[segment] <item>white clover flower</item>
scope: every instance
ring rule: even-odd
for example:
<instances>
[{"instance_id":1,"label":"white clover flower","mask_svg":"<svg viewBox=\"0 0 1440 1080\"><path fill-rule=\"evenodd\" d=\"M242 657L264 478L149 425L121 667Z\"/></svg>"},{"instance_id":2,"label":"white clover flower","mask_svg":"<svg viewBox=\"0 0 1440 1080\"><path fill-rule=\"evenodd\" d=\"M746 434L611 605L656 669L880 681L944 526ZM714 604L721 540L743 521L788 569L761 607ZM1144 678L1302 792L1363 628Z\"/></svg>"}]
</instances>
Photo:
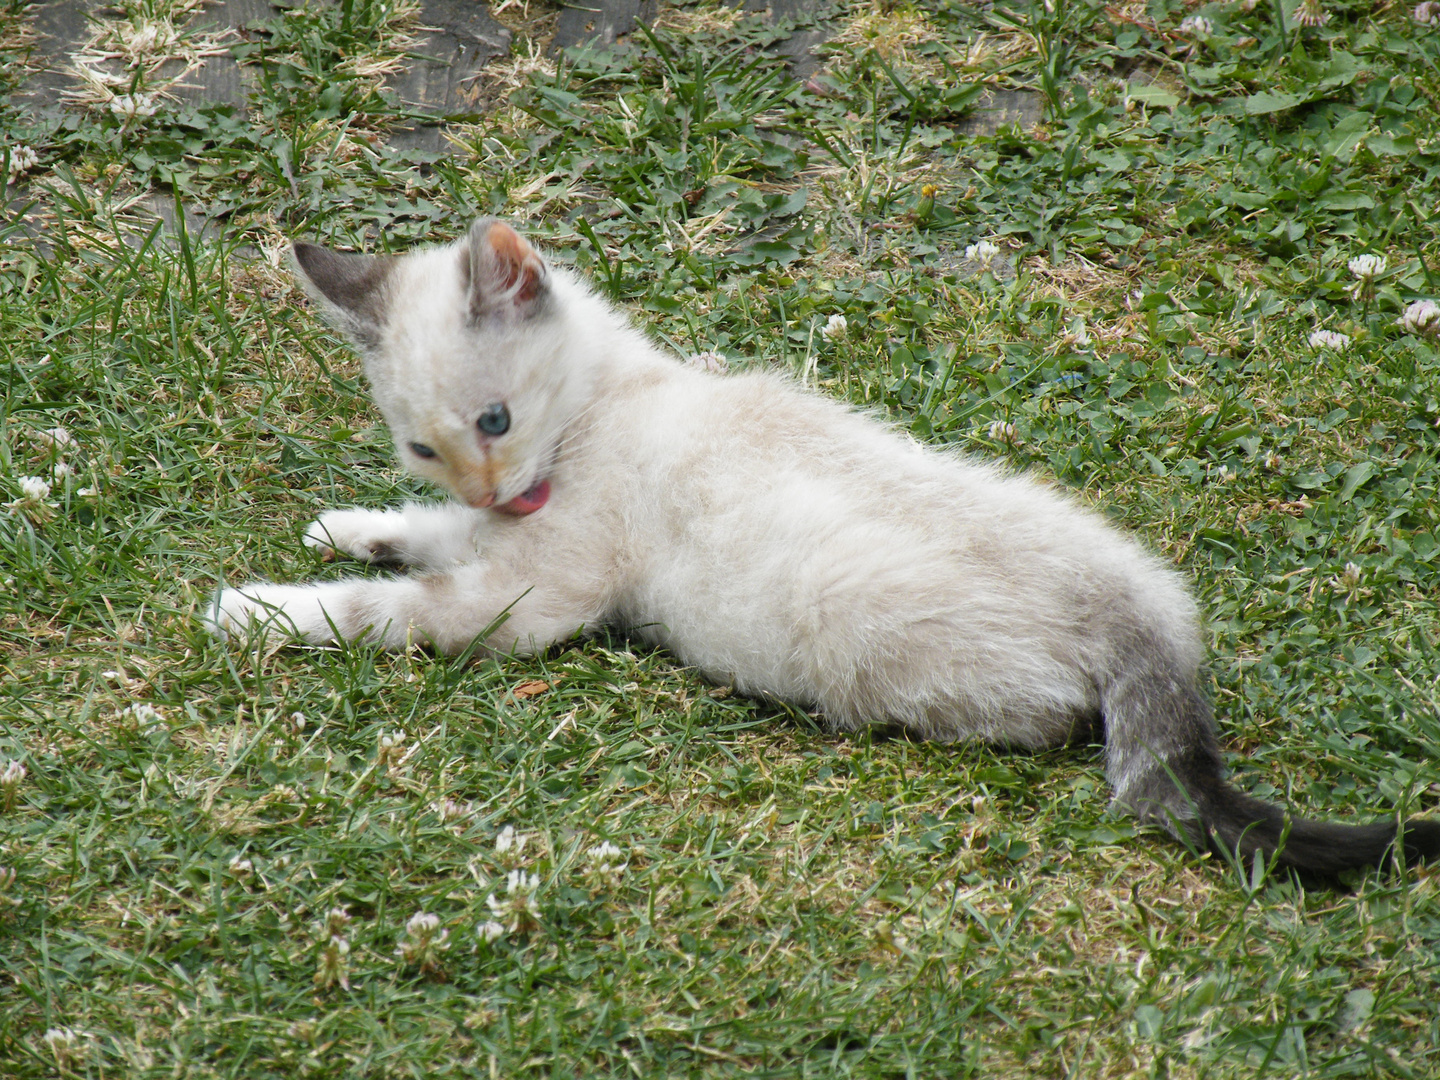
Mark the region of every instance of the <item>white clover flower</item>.
<instances>
[{"instance_id":1,"label":"white clover flower","mask_svg":"<svg viewBox=\"0 0 1440 1080\"><path fill-rule=\"evenodd\" d=\"M70 1060L82 1047L83 1034L68 1027L55 1027L47 1030L40 1039L53 1055L61 1072L67 1071Z\"/></svg>"},{"instance_id":2,"label":"white clover flower","mask_svg":"<svg viewBox=\"0 0 1440 1080\"><path fill-rule=\"evenodd\" d=\"M351 948L348 938L342 935L332 935L323 941L320 947L320 955L313 981L318 990L337 984L348 991L350 987L348 972L348 958Z\"/></svg>"},{"instance_id":3,"label":"white clover flower","mask_svg":"<svg viewBox=\"0 0 1440 1080\"><path fill-rule=\"evenodd\" d=\"M718 352L711 349L690 355L686 361L686 365L714 374L725 374L728 370L728 359Z\"/></svg>"},{"instance_id":4,"label":"white clover flower","mask_svg":"<svg viewBox=\"0 0 1440 1080\"><path fill-rule=\"evenodd\" d=\"M130 705L120 711L118 715L118 719L125 719L133 721L137 727L143 730L164 724L165 719L162 713L153 706L147 703L142 702Z\"/></svg>"},{"instance_id":5,"label":"white clover flower","mask_svg":"<svg viewBox=\"0 0 1440 1080\"><path fill-rule=\"evenodd\" d=\"M467 818L473 813L473 804L467 801L459 801L446 797L431 804L432 809L443 824Z\"/></svg>"},{"instance_id":6,"label":"white clover flower","mask_svg":"<svg viewBox=\"0 0 1440 1080\"><path fill-rule=\"evenodd\" d=\"M1330 19L1330 15L1324 8L1319 0L1301 0L1293 14L1294 21L1301 26L1316 27L1325 25Z\"/></svg>"},{"instance_id":7,"label":"white clover flower","mask_svg":"<svg viewBox=\"0 0 1440 1080\"><path fill-rule=\"evenodd\" d=\"M584 871L586 876L599 882L612 883L618 880L628 866L623 849L608 841L604 841L600 844L590 847L585 853L587 864Z\"/></svg>"},{"instance_id":8,"label":"white clover flower","mask_svg":"<svg viewBox=\"0 0 1440 1080\"><path fill-rule=\"evenodd\" d=\"M497 833L494 844L495 853L507 862L518 862L522 857L530 838L527 834L518 833L513 826L507 824Z\"/></svg>"},{"instance_id":9,"label":"white clover flower","mask_svg":"<svg viewBox=\"0 0 1440 1080\"><path fill-rule=\"evenodd\" d=\"M843 314L836 313L830 315L825 325L820 332L825 340L833 342L848 336L848 321Z\"/></svg>"},{"instance_id":10,"label":"white clover flower","mask_svg":"<svg viewBox=\"0 0 1440 1080\"><path fill-rule=\"evenodd\" d=\"M350 986L348 975L348 957L351 950L348 934L351 917L343 906L336 906L327 913L321 937L320 952L314 983L319 990L337 984L348 991Z\"/></svg>"},{"instance_id":11,"label":"white clover flower","mask_svg":"<svg viewBox=\"0 0 1440 1080\"><path fill-rule=\"evenodd\" d=\"M42 502L49 497L51 490L51 484L42 478L33 476L23 476L18 478L17 483L22 493L22 501L36 503Z\"/></svg>"},{"instance_id":12,"label":"white clover flower","mask_svg":"<svg viewBox=\"0 0 1440 1080\"><path fill-rule=\"evenodd\" d=\"M1346 350L1351 343L1351 338L1345 334L1334 331L1324 330L1316 330L1309 335L1308 342L1312 349L1329 349L1339 352Z\"/></svg>"},{"instance_id":13,"label":"white clover flower","mask_svg":"<svg viewBox=\"0 0 1440 1080\"><path fill-rule=\"evenodd\" d=\"M306 718L303 713L297 711L293 711L288 718L288 725L289 729L293 734L298 735L302 734L306 728L307 722Z\"/></svg>"},{"instance_id":14,"label":"white clover flower","mask_svg":"<svg viewBox=\"0 0 1440 1080\"><path fill-rule=\"evenodd\" d=\"M1362 569L1356 562L1350 561L1345 564L1343 571L1335 581L1337 588L1342 592L1352 597L1358 593L1363 573Z\"/></svg>"},{"instance_id":15,"label":"white clover flower","mask_svg":"<svg viewBox=\"0 0 1440 1080\"><path fill-rule=\"evenodd\" d=\"M56 427L36 432L34 438L36 443L44 448L64 451L75 445L75 440L65 427Z\"/></svg>"},{"instance_id":16,"label":"white clover flower","mask_svg":"<svg viewBox=\"0 0 1440 1080\"><path fill-rule=\"evenodd\" d=\"M1414 7L1412 14L1412 19L1417 24L1427 26L1440 25L1440 3L1435 0L1425 0Z\"/></svg>"},{"instance_id":17,"label":"white clover flower","mask_svg":"<svg viewBox=\"0 0 1440 1080\"><path fill-rule=\"evenodd\" d=\"M142 117L153 116L158 110L159 106L155 95L146 93L118 94L108 103L111 112L126 122Z\"/></svg>"},{"instance_id":18,"label":"white clover flower","mask_svg":"<svg viewBox=\"0 0 1440 1080\"><path fill-rule=\"evenodd\" d=\"M983 240L967 246L964 253L966 260L979 264L982 270L989 269L1000 253L1000 248L994 243L988 240Z\"/></svg>"},{"instance_id":19,"label":"white clover flower","mask_svg":"<svg viewBox=\"0 0 1440 1080\"><path fill-rule=\"evenodd\" d=\"M987 430L988 437L993 441L1013 444L1017 442L1017 434L1013 423L998 420L991 423Z\"/></svg>"},{"instance_id":20,"label":"white clover flower","mask_svg":"<svg viewBox=\"0 0 1440 1080\"><path fill-rule=\"evenodd\" d=\"M486 902L496 920L502 922L509 933L526 932L539 926L539 906L535 895L539 885L538 875L528 874L522 870L511 870L506 878L504 899L500 898L493 893L487 896Z\"/></svg>"},{"instance_id":21,"label":"white clover flower","mask_svg":"<svg viewBox=\"0 0 1440 1080\"><path fill-rule=\"evenodd\" d=\"M17 787L27 777L27 768L17 760L8 760L0 774L0 788L11 789Z\"/></svg>"},{"instance_id":22,"label":"white clover flower","mask_svg":"<svg viewBox=\"0 0 1440 1080\"><path fill-rule=\"evenodd\" d=\"M87 486L79 489L75 493L77 497L85 497L83 498L93 497L98 494L98 490L96 488Z\"/></svg>"},{"instance_id":23,"label":"white clover flower","mask_svg":"<svg viewBox=\"0 0 1440 1080\"><path fill-rule=\"evenodd\" d=\"M253 862L249 859L236 855L231 858L228 864L228 870L231 875L242 881L246 880L253 875L254 869Z\"/></svg>"},{"instance_id":24,"label":"white clover flower","mask_svg":"<svg viewBox=\"0 0 1440 1080\"><path fill-rule=\"evenodd\" d=\"M404 746L406 735L402 730L390 733L382 733L378 736L376 760L377 766L386 770L387 774L394 776L399 772L413 750L407 751Z\"/></svg>"},{"instance_id":25,"label":"white clover flower","mask_svg":"<svg viewBox=\"0 0 1440 1080\"><path fill-rule=\"evenodd\" d=\"M0 771L0 800L7 811L12 808L20 786L28 774L26 769L18 760L8 760Z\"/></svg>"},{"instance_id":26,"label":"white clover flower","mask_svg":"<svg viewBox=\"0 0 1440 1080\"><path fill-rule=\"evenodd\" d=\"M488 945L493 943L506 935L506 929L504 925L494 919L483 922L477 929L477 933L483 943Z\"/></svg>"},{"instance_id":27,"label":"white clover flower","mask_svg":"<svg viewBox=\"0 0 1440 1080\"><path fill-rule=\"evenodd\" d=\"M4 504L8 508L17 510L33 521L38 523L50 520L54 515L53 504L46 502L53 488L50 482L40 477L30 476L17 477L16 483L21 491L21 497Z\"/></svg>"},{"instance_id":28,"label":"white clover flower","mask_svg":"<svg viewBox=\"0 0 1440 1080\"><path fill-rule=\"evenodd\" d=\"M406 965L419 965L424 972L438 969L440 954L448 948L448 931L441 928L439 917L422 911L415 914L406 924L404 937L396 949L396 953Z\"/></svg>"},{"instance_id":29,"label":"white clover flower","mask_svg":"<svg viewBox=\"0 0 1440 1080\"><path fill-rule=\"evenodd\" d=\"M1198 38L1205 38L1211 36L1213 32L1213 22L1208 18L1201 15L1191 15L1182 20L1178 28L1179 33Z\"/></svg>"},{"instance_id":30,"label":"white clover flower","mask_svg":"<svg viewBox=\"0 0 1440 1080\"><path fill-rule=\"evenodd\" d=\"M24 144L17 144L10 149L9 168L12 179L20 176L38 166L39 162L38 153L31 147Z\"/></svg>"},{"instance_id":31,"label":"white clover flower","mask_svg":"<svg viewBox=\"0 0 1440 1080\"><path fill-rule=\"evenodd\" d=\"M42 1041L53 1050L59 1048L70 1049L79 1044L79 1036L73 1029L66 1027L49 1028L42 1037Z\"/></svg>"},{"instance_id":32,"label":"white clover flower","mask_svg":"<svg viewBox=\"0 0 1440 1080\"><path fill-rule=\"evenodd\" d=\"M522 870L512 870L506 876L506 888L509 893L533 895L538 889L540 883L538 874L528 873Z\"/></svg>"},{"instance_id":33,"label":"white clover flower","mask_svg":"<svg viewBox=\"0 0 1440 1080\"><path fill-rule=\"evenodd\" d=\"M52 468L52 480L57 482L62 481L67 477L73 475L74 471L72 467L66 462L62 460L57 462Z\"/></svg>"},{"instance_id":34,"label":"white clover flower","mask_svg":"<svg viewBox=\"0 0 1440 1080\"><path fill-rule=\"evenodd\" d=\"M1412 302L1396 322L1400 326L1407 332L1415 334L1435 334L1440 331L1440 304L1430 299L1423 299Z\"/></svg>"},{"instance_id":35,"label":"white clover flower","mask_svg":"<svg viewBox=\"0 0 1440 1080\"><path fill-rule=\"evenodd\" d=\"M1280 471L1282 462L1280 456L1275 451L1271 450L1264 455L1262 461L1262 465L1267 471L1274 472Z\"/></svg>"},{"instance_id":36,"label":"white clover flower","mask_svg":"<svg viewBox=\"0 0 1440 1080\"><path fill-rule=\"evenodd\" d=\"M1347 265L1352 275L1359 279L1362 283L1366 283L1383 274L1387 267L1387 261L1384 256L1366 253L1348 259Z\"/></svg>"},{"instance_id":37,"label":"white clover flower","mask_svg":"<svg viewBox=\"0 0 1440 1080\"><path fill-rule=\"evenodd\" d=\"M586 857L592 862L607 862L611 863L620 861L624 854L621 848L607 840L600 844L589 848L586 853Z\"/></svg>"},{"instance_id":38,"label":"white clover flower","mask_svg":"<svg viewBox=\"0 0 1440 1080\"><path fill-rule=\"evenodd\" d=\"M331 937L342 936L347 933L352 920L345 906L337 906L327 912L324 931L325 935Z\"/></svg>"}]
</instances>

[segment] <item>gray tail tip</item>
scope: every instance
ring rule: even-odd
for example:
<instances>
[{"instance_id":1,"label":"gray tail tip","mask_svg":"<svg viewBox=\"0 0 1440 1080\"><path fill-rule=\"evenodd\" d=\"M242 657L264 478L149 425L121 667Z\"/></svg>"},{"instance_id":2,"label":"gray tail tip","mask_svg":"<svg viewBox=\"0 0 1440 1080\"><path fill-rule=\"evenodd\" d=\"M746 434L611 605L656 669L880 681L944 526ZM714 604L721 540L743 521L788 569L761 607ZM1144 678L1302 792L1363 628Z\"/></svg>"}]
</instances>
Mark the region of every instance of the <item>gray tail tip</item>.
<instances>
[{"instance_id":1,"label":"gray tail tip","mask_svg":"<svg viewBox=\"0 0 1440 1080\"><path fill-rule=\"evenodd\" d=\"M1251 798L1221 782L1204 794L1200 815L1213 844L1247 857L1260 850L1278 864L1301 872L1330 878L1346 871L1383 868L1397 861L1411 865L1440 859L1440 821L1424 818L1410 819L1399 825L1390 820L1363 825L1348 825L1287 816L1281 808Z\"/></svg>"},{"instance_id":2,"label":"gray tail tip","mask_svg":"<svg viewBox=\"0 0 1440 1080\"><path fill-rule=\"evenodd\" d=\"M1399 835L1403 846L1405 862L1410 865L1434 861L1440 858L1440 821L1426 818L1408 819L1402 826Z\"/></svg>"}]
</instances>

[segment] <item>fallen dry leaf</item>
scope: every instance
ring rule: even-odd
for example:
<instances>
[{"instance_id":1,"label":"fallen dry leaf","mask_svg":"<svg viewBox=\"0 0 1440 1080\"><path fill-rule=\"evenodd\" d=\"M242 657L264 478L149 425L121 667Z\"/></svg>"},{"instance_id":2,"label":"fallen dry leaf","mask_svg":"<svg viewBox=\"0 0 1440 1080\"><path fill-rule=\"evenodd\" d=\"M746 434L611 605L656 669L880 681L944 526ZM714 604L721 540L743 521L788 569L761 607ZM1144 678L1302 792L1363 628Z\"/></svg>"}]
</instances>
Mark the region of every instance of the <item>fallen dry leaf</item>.
<instances>
[{"instance_id":1,"label":"fallen dry leaf","mask_svg":"<svg viewBox=\"0 0 1440 1080\"><path fill-rule=\"evenodd\" d=\"M541 680L526 680L516 685L511 692L513 697L517 700L524 700L545 692L551 689L551 683Z\"/></svg>"}]
</instances>

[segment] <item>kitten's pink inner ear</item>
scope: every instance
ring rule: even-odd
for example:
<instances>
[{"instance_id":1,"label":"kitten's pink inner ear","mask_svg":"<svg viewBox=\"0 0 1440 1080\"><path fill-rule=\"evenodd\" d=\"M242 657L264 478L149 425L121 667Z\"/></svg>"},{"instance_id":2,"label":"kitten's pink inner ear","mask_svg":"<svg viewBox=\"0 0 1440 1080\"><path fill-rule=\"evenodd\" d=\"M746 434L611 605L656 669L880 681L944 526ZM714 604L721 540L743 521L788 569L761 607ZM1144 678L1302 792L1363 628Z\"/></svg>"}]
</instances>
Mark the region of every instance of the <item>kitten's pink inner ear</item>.
<instances>
[{"instance_id":1,"label":"kitten's pink inner ear","mask_svg":"<svg viewBox=\"0 0 1440 1080\"><path fill-rule=\"evenodd\" d=\"M498 222L489 229L485 238L495 255L504 275L503 288L516 288L515 299L521 302L532 300L538 295L544 275L544 266L535 250L508 225Z\"/></svg>"}]
</instances>

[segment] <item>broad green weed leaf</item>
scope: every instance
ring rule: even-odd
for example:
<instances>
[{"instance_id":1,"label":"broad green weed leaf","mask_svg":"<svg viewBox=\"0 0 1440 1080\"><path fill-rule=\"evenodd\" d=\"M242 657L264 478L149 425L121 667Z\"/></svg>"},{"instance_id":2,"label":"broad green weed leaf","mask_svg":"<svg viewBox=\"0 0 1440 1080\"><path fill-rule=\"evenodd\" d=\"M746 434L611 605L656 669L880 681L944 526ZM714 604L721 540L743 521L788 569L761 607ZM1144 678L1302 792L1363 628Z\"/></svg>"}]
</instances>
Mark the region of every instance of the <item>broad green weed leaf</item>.
<instances>
[{"instance_id":1,"label":"broad green weed leaf","mask_svg":"<svg viewBox=\"0 0 1440 1080\"><path fill-rule=\"evenodd\" d=\"M1290 93L1274 93L1262 91L1244 99L1244 112L1251 116L1266 115L1290 109L1308 100L1305 95Z\"/></svg>"},{"instance_id":2,"label":"broad green weed leaf","mask_svg":"<svg viewBox=\"0 0 1440 1080\"><path fill-rule=\"evenodd\" d=\"M1151 84L1130 84L1126 89L1126 94L1128 98L1154 108L1173 109L1179 104L1179 97L1174 93L1161 87Z\"/></svg>"},{"instance_id":3,"label":"broad green weed leaf","mask_svg":"<svg viewBox=\"0 0 1440 1080\"><path fill-rule=\"evenodd\" d=\"M1339 502L1344 503L1349 501L1358 489L1362 486L1376 474L1376 466L1371 461L1362 461L1353 465L1346 471L1341 489L1337 497Z\"/></svg>"}]
</instances>

